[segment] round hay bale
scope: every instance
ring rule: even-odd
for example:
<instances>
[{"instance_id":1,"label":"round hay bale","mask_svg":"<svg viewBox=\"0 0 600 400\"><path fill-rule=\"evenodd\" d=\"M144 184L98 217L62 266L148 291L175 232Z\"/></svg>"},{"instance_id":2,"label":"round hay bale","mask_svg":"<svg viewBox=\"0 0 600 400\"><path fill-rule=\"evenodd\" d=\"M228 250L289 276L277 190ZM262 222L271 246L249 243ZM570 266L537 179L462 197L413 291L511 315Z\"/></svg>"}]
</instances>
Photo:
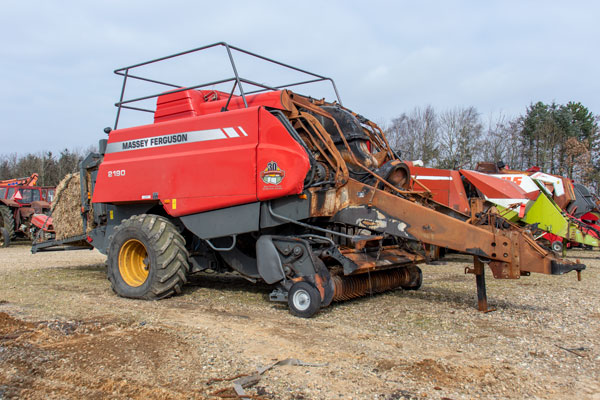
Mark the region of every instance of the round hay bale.
<instances>
[{"instance_id":1,"label":"round hay bale","mask_svg":"<svg viewBox=\"0 0 600 400\"><path fill-rule=\"evenodd\" d=\"M56 188L55 197L52 203L51 210L54 228L58 240L80 235L84 234L81 210L81 198L80 173L75 173L66 175ZM93 227L93 212L91 209L87 216L87 234ZM88 177L88 191L90 191L90 180Z\"/></svg>"}]
</instances>

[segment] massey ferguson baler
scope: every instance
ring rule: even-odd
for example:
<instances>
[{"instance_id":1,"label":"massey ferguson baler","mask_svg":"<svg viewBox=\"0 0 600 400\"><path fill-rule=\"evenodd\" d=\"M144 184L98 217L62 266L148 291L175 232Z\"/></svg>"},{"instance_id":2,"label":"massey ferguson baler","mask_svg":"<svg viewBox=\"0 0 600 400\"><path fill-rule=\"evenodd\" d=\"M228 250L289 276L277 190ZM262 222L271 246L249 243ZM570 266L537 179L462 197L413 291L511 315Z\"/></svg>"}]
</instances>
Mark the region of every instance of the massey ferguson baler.
<instances>
[{"instance_id":1,"label":"massey ferguson baler","mask_svg":"<svg viewBox=\"0 0 600 400\"><path fill-rule=\"evenodd\" d=\"M389 146L381 130L375 124L343 107L339 98L334 103L315 99L286 89L302 84L330 81L337 96L333 80L221 43L116 70L124 78L115 127L100 145L100 151L89 155L81 164L81 211L84 231L77 237L34 244L33 252L82 239L108 256L108 277L116 293L129 298L160 299L180 292L190 274L207 270L236 273L251 281L263 281L273 286L271 301L287 301L292 314L308 318L332 302L397 288L419 289L423 277L417 265L428 260L432 246L448 248L474 256L474 267L465 270L476 275L480 310L487 309L483 266L488 265L496 278L517 278L532 273L558 274L585 269L584 265L564 261L537 245L530 234L505 221L484 201L473 201L470 218L460 218L455 211L432 200L426 193L412 191L409 170ZM223 47L230 61L234 77L199 85L185 86L143 77L136 71L141 67L214 47ZM285 85L269 86L240 77L232 54L241 53L310 76L306 80ZM153 124L118 129L119 116L124 109L152 112ZM126 83L134 79L162 86L163 92L126 100ZM153 109L144 109L135 102L157 99ZM215 90L221 84L230 84L230 91Z\"/></svg>"}]
</instances>

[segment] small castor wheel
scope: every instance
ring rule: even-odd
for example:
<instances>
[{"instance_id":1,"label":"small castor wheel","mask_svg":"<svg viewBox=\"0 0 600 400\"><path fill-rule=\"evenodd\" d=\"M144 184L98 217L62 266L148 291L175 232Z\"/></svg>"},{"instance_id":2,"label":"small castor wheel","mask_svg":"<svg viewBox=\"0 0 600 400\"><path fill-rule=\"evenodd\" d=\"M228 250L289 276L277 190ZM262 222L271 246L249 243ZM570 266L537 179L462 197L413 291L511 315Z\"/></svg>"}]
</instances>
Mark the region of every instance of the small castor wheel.
<instances>
[{"instance_id":1,"label":"small castor wheel","mask_svg":"<svg viewBox=\"0 0 600 400\"><path fill-rule=\"evenodd\" d=\"M296 316L305 318L309 318L316 314L321 307L321 297L319 292L312 284L302 281L293 284L288 293L288 304L291 313Z\"/></svg>"},{"instance_id":2,"label":"small castor wheel","mask_svg":"<svg viewBox=\"0 0 600 400\"><path fill-rule=\"evenodd\" d=\"M553 251L558 252L558 253L562 252L563 248L563 246L562 242L558 241L554 241L551 245Z\"/></svg>"}]
</instances>

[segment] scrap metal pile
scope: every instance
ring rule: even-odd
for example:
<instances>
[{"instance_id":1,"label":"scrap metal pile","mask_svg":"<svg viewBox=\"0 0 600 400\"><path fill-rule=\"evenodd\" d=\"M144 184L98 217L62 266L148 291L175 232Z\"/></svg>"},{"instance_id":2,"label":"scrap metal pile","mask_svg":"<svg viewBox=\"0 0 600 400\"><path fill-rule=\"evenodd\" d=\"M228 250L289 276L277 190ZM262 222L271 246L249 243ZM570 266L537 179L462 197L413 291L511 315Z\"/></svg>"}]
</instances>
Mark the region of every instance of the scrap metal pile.
<instances>
[{"instance_id":1,"label":"scrap metal pile","mask_svg":"<svg viewBox=\"0 0 600 400\"><path fill-rule=\"evenodd\" d=\"M458 211L466 214L470 213L469 199L482 199L494 205L500 215L507 220L531 231L539 243L555 251L560 252L572 246L600 247L600 227L596 224L600 216L600 200L596 199L584 186L564 177L540 172L539 168L533 167L526 171L511 170L502 163L479 162L474 171L461 169L456 171L422 167L419 163L407 162L410 167L414 189L431 194L432 198Z\"/></svg>"}]
</instances>

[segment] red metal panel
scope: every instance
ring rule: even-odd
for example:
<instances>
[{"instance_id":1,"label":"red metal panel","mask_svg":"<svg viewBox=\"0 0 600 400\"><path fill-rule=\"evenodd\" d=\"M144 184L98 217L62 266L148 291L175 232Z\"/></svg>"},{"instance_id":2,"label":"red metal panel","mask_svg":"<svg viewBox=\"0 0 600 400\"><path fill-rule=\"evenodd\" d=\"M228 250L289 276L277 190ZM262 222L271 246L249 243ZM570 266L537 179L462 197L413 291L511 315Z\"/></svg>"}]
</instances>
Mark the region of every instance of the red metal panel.
<instances>
[{"instance_id":1,"label":"red metal panel","mask_svg":"<svg viewBox=\"0 0 600 400\"><path fill-rule=\"evenodd\" d=\"M246 99L249 107L265 106L266 107L281 109L287 109L282 103L282 91L272 91L269 92L246 96ZM194 108L198 115L206 115L221 112L227 103L227 98L214 101L205 102L196 100L194 103ZM227 109L230 110L241 109L245 107L243 100L240 96L233 96L228 104Z\"/></svg>"},{"instance_id":2,"label":"red metal panel","mask_svg":"<svg viewBox=\"0 0 600 400\"><path fill-rule=\"evenodd\" d=\"M163 122L181 118L185 118L203 115L213 114L221 112L226 105L228 110L233 110L245 108L243 100L240 96L232 96L228 103L229 95L219 91L195 90L186 90L180 92L164 94L157 98L157 104L154 119L155 123ZM282 100L283 91L272 91L253 95L245 96L249 107L263 106L280 109L287 109Z\"/></svg>"},{"instance_id":3,"label":"red metal panel","mask_svg":"<svg viewBox=\"0 0 600 400\"><path fill-rule=\"evenodd\" d=\"M185 91L162 95L157 98L157 105L154 117L154 123L176 119L197 116L196 112L194 109L193 100L196 98L202 99L201 95L198 91L192 90L187 90Z\"/></svg>"},{"instance_id":4,"label":"red metal panel","mask_svg":"<svg viewBox=\"0 0 600 400\"><path fill-rule=\"evenodd\" d=\"M259 200L266 200L302 192L305 178L310 168L308 156L306 152L299 143L295 141L280 121L266 110L261 109L259 115L259 143L257 153L257 195Z\"/></svg>"},{"instance_id":5,"label":"red metal panel","mask_svg":"<svg viewBox=\"0 0 600 400\"><path fill-rule=\"evenodd\" d=\"M258 142L258 106L199 117L185 118L149 125L118 130L111 132L106 156L100 166L92 202L114 203L150 201L155 193L170 215L177 216L256 201L256 149ZM172 134L186 135L186 142L162 144L149 148L161 138Z\"/></svg>"},{"instance_id":6,"label":"red metal panel","mask_svg":"<svg viewBox=\"0 0 600 400\"><path fill-rule=\"evenodd\" d=\"M470 207L466 192L462 180L458 171L450 171L451 180L449 183L450 187L449 196L449 206L454 209L463 213L468 214L470 211Z\"/></svg>"},{"instance_id":7,"label":"red metal panel","mask_svg":"<svg viewBox=\"0 0 600 400\"><path fill-rule=\"evenodd\" d=\"M527 198L527 193L520 187L511 181L484 174L479 172L461 169L460 172L464 177L488 198L495 199L501 198L516 199L522 199Z\"/></svg>"},{"instance_id":8,"label":"red metal panel","mask_svg":"<svg viewBox=\"0 0 600 400\"><path fill-rule=\"evenodd\" d=\"M560 207L564 210L566 210L570 204L574 201L576 197L575 195L572 181L568 178L560 176L552 175L561 179L562 181L565 192L563 195L559 196L554 195L554 199Z\"/></svg>"},{"instance_id":9,"label":"red metal panel","mask_svg":"<svg viewBox=\"0 0 600 400\"><path fill-rule=\"evenodd\" d=\"M586 221L598 221L599 219L598 215L595 214L591 212L589 212L585 214L579 219Z\"/></svg>"},{"instance_id":10,"label":"red metal panel","mask_svg":"<svg viewBox=\"0 0 600 400\"><path fill-rule=\"evenodd\" d=\"M434 200L450 207L457 211L464 213L469 213L470 208L464 187L458 171L422 167L410 166L411 175L418 180L432 192ZM414 185L414 190L418 191L422 190L418 185Z\"/></svg>"},{"instance_id":11,"label":"red metal panel","mask_svg":"<svg viewBox=\"0 0 600 400\"><path fill-rule=\"evenodd\" d=\"M504 180L512 182L520 187L526 194L525 198L535 201L540 193L539 188L535 184L531 178L527 175L523 173L510 172L510 173L493 174L492 176Z\"/></svg>"}]
</instances>

